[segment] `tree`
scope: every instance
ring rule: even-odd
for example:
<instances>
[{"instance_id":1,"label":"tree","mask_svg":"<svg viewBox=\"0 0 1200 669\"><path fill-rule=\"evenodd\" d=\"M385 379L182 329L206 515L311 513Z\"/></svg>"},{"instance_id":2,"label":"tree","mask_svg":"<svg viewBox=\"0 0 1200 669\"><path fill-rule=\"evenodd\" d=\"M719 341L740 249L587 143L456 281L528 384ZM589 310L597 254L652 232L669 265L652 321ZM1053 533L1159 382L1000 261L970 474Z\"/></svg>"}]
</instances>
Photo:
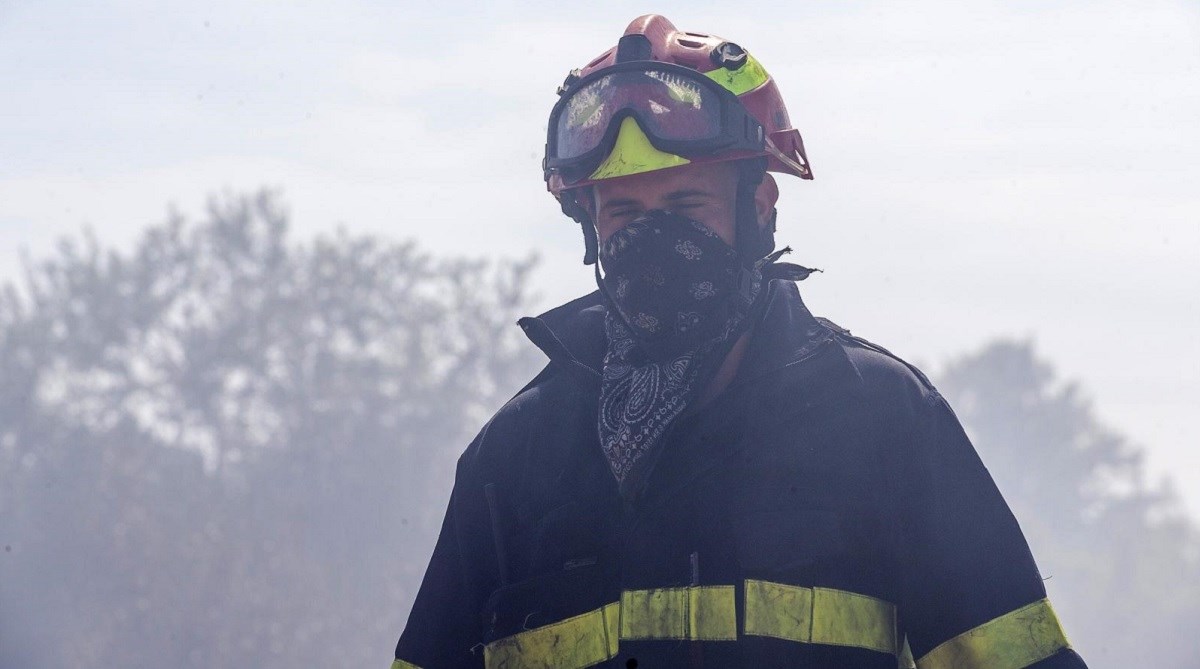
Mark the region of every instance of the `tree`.
<instances>
[{"instance_id":1,"label":"tree","mask_svg":"<svg viewBox=\"0 0 1200 669\"><path fill-rule=\"evenodd\" d=\"M1191 631L1200 615L1200 535L1179 509L1178 501L1168 489L1151 487L1146 481L1141 452L1101 423L1075 384L1060 385L1050 364L1038 359L1030 342L999 341L949 364L941 373L939 387L959 415L1024 530L1069 637L1094 669L1109 667L1190 667L1200 655L1200 639Z\"/></svg>"},{"instance_id":2,"label":"tree","mask_svg":"<svg viewBox=\"0 0 1200 669\"><path fill-rule=\"evenodd\" d=\"M538 363L512 322L528 304L525 279L532 262L492 264L461 259L435 260L410 244L339 233L304 243L288 242L287 218L274 195L214 199L206 220L194 224L177 215L147 231L130 254L103 248L94 235L62 242L53 258L28 267L23 290L7 285L0 295L0 545L0 667L189 666L330 667L386 665L432 544L456 457L472 434Z\"/></svg>"}]
</instances>

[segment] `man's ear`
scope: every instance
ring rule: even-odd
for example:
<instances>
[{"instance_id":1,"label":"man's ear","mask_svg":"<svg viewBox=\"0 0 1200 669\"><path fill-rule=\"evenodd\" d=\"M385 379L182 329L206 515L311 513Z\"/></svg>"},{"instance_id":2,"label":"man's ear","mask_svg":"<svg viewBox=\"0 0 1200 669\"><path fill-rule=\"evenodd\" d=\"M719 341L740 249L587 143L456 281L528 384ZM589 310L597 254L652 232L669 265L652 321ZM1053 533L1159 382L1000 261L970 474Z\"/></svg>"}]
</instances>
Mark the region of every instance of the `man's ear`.
<instances>
[{"instance_id":1,"label":"man's ear","mask_svg":"<svg viewBox=\"0 0 1200 669\"><path fill-rule=\"evenodd\" d=\"M758 223L759 227L765 229L771 222L779 194L778 186L773 176L769 173L765 173L761 182L758 186L755 193L755 205Z\"/></svg>"}]
</instances>

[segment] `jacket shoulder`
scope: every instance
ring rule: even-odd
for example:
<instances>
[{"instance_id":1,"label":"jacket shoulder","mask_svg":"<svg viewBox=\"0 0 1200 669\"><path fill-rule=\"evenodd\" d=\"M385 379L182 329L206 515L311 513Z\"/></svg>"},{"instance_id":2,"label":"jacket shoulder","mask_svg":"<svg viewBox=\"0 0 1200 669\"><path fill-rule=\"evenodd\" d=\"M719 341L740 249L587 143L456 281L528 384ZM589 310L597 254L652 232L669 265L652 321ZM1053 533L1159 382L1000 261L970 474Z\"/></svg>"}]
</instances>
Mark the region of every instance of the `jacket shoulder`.
<instances>
[{"instance_id":1,"label":"jacket shoulder","mask_svg":"<svg viewBox=\"0 0 1200 669\"><path fill-rule=\"evenodd\" d=\"M885 348L865 338L854 335L848 330L824 318L818 318L819 322L831 331L833 340L837 343L857 375L865 398L872 406L891 406L909 413L919 413L928 403L940 400L940 394L925 373L916 366Z\"/></svg>"},{"instance_id":2,"label":"jacket shoulder","mask_svg":"<svg viewBox=\"0 0 1200 669\"><path fill-rule=\"evenodd\" d=\"M556 427L565 422L568 414L578 413L576 406L580 401L578 386L551 363L507 402L486 422L459 460L459 468L468 467L477 471L504 472L533 454L529 451L543 449L548 433L557 431Z\"/></svg>"}]
</instances>

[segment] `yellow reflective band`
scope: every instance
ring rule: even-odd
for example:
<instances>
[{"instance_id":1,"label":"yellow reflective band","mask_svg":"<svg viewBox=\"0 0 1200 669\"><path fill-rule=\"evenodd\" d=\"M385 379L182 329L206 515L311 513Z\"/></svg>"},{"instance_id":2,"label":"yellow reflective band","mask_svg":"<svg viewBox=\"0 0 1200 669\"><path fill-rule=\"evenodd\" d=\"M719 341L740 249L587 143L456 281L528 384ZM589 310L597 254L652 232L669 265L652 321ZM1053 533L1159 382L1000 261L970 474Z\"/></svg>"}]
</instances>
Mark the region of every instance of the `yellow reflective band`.
<instances>
[{"instance_id":1,"label":"yellow reflective band","mask_svg":"<svg viewBox=\"0 0 1200 669\"><path fill-rule=\"evenodd\" d=\"M562 621L523 632L488 644L484 650L485 666L489 669L497 668L512 669L549 669L554 668L581 669L606 661L618 653L617 626L620 612L618 603L614 602L603 607Z\"/></svg>"},{"instance_id":2,"label":"yellow reflective band","mask_svg":"<svg viewBox=\"0 0 1200 669\"><path fill-rule=\"evenodd\" d=\"M811 588L796 587L755 580L745 580L744 607L745 613L744 630L747 635L764 636L807 643L811 641L811 628L813 592Z\"/></svg>"},{"instance_id":3,"label":"yellow reflective band","mask_svg":"<svg viewBox=\"0 0 1200 669\"><path fill-rule=\"evenodd\" d=\"M747 54L746 62L736 70L729 70L723 67L704 73L708 77L736 95L740 95L760 87L769 80L769 75L758 61L752 56Z\"/></svg>"},{"instance_id":4,"label":"yellow reflective band","mask_svg":"<svg viewBox=\"0 0 1200 669\"><path fill-rule=\"evenodd\" d=\"M663 152L655 148L633 117L626 117L622 122L612 151L588 178L593 180L613 178L684 165L690 163L688 159L672 154Z\"/></svg>"},{"instance_id":5,"label":"yellow reflective band","mask_svg":"<svg viewBox=\"0 0 1200 669\"><path fill-rule=\"evenodd\" d=\"M391 665L390 669L422 669L416 665L402 660L396 659Z\"/></svg>"},{"instance_id":6,"label":"yellow reflective band","mask_svg":"<svg viewBox=\"0 0 1200 669\"><path fill-rule=\"evenodd\" d=\"M919 669L1022 669L1049 657L1070 646L1049 601L1043 599L992 620L942 643L916 662Z\"/></svg>"},{"instance_id":7,"label":"yellow reflective band","mask_svg":"<svg viewBox=\"0 0 1200 669\"><path fill-rule=\"evenodd\" d=\"M895 607L890 603L861 594L826 588L807 588L754 580L745 580L745 617L744 630L747 635L764 636L799 642L857 647L892 654L897 652Z\"/></svg>"},{"instance_id":8,"label":"yellow reflective band","mask_svg":"<svg viewBox=\"0 0 1200 669\"><path fill-rule=\"evenodd\" d=\"M689 587L628 591L622 593L620 632L620 639L642 639L737 640L735 600L734 586L698 586Z\"/></svg>"},{"instance_id":9,"label":"yellow reflective band","mask_svg":"<svg viewBox=\"0 0 1200 669\"><path fill-rule=\"evenodd\" d=\"M570 669L582 669L616 657L620 640L683 640L730 641L738 639L734 586L697 586L625 591L619 601L578 616L527 631L488 644L485 648L485 667L513 669L563 667ZM754 580L745 581L745 634L809 643L857 647L892 654L897 652L894 605L862 594L824 588L807 588ZM392 669L418 669L398 660Z\"/></svg>"},{"instance_id":10,"label":"yellow reflective band","mask_svg":"<svg viewBox=\"0 0 1200 669\"><path fill-rule=\"evenodd\" d=\"M812 643L859 647L892 654L897 653L895 607L891 604L865 595L824 588L814 588Z\"/></svg>"}]
</instances>

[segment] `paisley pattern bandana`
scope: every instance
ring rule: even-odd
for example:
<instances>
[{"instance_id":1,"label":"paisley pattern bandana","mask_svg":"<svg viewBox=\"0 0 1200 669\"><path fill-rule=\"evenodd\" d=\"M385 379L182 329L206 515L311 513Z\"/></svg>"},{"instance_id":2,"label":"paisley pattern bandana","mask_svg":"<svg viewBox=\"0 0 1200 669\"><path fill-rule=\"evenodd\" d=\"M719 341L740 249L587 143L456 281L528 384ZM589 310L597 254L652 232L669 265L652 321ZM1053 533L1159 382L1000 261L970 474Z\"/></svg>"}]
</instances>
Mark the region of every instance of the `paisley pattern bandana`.
<instances>
[{"instance_id":1,"label":"paisley pattern bandana","mask_svg":"<svg viewBox=\"0 0 1200 669\"><path fill-rule=\"evenodd\" d=\"M598 428L601 444L623 496L630 497L641 490L657 456L657 450L671 425L706 387L749 320L750 309L762 286L761 263L752 270L741 266L735 250L702 224L669 212L651 211L612 235L599 249L606 275L601 277L597 267L597 281L610 306L604 322L608 339L601 385Z\"/></svg>"}]
</instances>

